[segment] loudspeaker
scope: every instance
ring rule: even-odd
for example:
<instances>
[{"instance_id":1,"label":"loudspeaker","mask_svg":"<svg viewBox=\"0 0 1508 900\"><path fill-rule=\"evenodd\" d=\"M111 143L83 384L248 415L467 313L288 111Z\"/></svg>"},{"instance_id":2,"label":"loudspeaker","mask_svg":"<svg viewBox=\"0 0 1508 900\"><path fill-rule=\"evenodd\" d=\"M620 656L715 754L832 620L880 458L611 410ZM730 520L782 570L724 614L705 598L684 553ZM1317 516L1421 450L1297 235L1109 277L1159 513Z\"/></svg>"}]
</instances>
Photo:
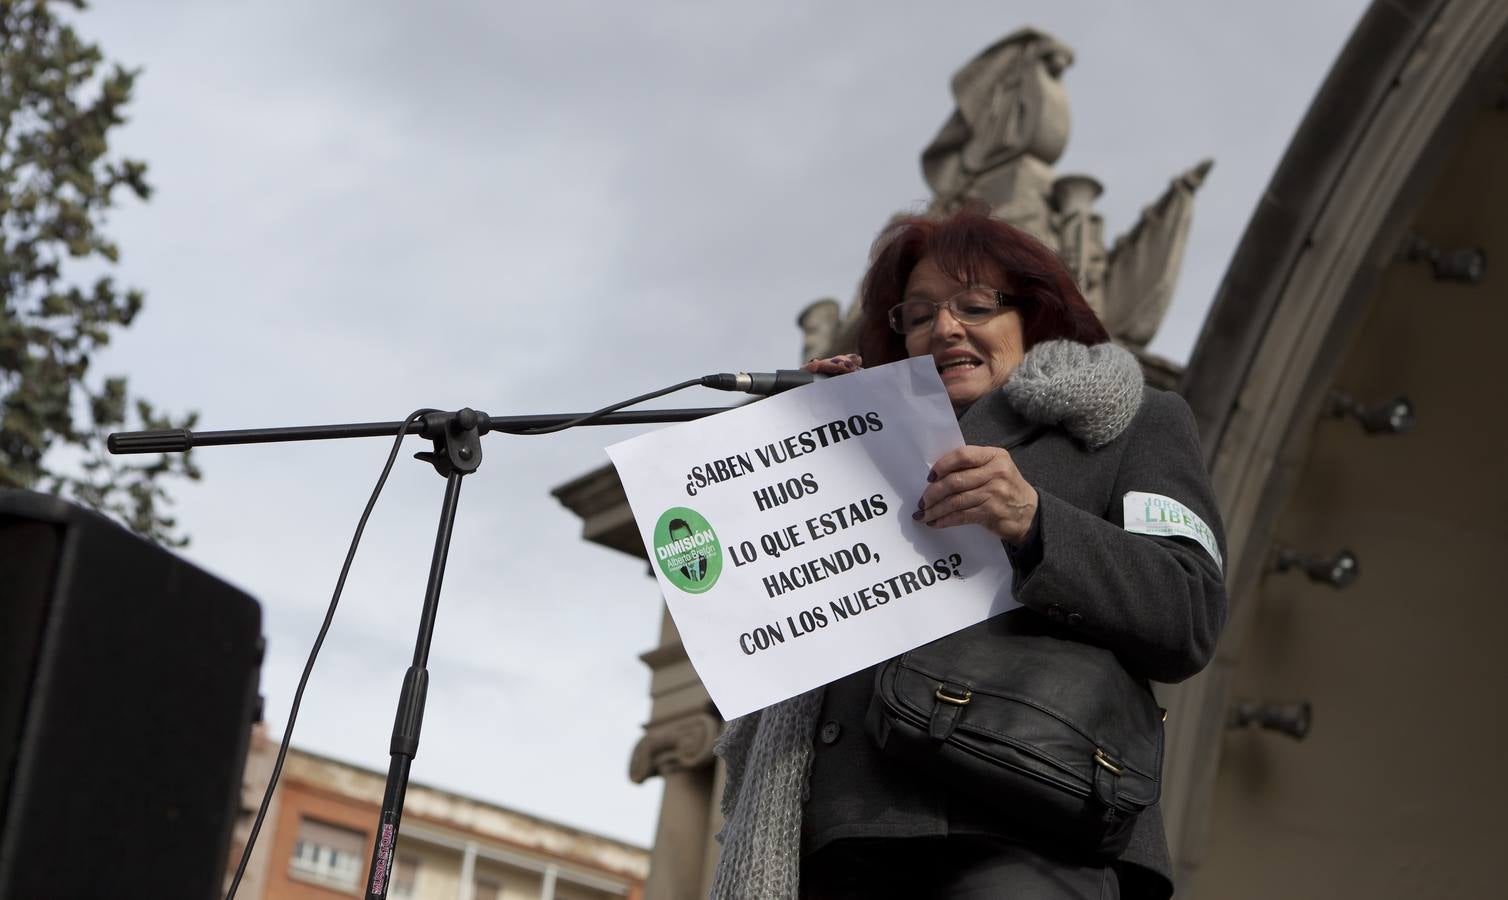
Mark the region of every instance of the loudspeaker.
<instances>
[{"instance_id":1,"label":"loudspeaker","mask_svg":"<svg viewBox=\"0 0 1508 900\"><path fill-rule=\"evenodd\" d=\"M260 607L252 597L96 514L49 495L0 490L0 813L0 898L180 897L201 900L221 894L249 735L258 707L258 677L263 648Z\"/></svg>"}]
</instances>

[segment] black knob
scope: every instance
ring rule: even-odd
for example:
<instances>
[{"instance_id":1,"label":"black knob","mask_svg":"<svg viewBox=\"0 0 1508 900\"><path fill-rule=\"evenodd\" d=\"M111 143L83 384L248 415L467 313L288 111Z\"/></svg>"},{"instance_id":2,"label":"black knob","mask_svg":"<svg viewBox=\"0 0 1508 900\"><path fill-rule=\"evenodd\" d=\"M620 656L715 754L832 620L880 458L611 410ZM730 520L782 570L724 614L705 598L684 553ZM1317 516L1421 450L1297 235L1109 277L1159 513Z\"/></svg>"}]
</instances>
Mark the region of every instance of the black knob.
<instances>
[{"instance_id":1,"label":"black knob","mask_svg":"<svg viewBox=\"0 0 1508 900\"><path fill-rule=\"evenodd\" d=\"M1281 573L1296 569L1304 572L1309 579L1318 583L1327 584L1337 589L1344 589L1354 583L1360 574L1359 559L1349 548L1338 551L1333 557L1327 558L1306 555L1292 549L1280 548L1272 570Z\"/></svg>"},{"instance_id":2,"label":"black knob","mask_svg":"<svg viewBox=\"0 0 1508 900\"><path fill-rule=\"evenodd\" d=\"M1297 740L1303 740L1308 734L1312 725L1312 705L1307 701L1292 703L1276 703L1261 701L1239 700L1232 709L1228 722L1230 728L1244 728L1252 726L1286 735Z\"/></svg>"},{"instance_id":3,"label":"black knob","mask_svg":"<svg viewBox=\"0 0 1508 900\"><path fill-rule=\"evenodd\" d=\"M1396 434L1411 431L1416 423L1415 409L1408 397L1400 395L1389 400L1372 404L1363 404L1342 393L1338 392L1331 395L1330 413L1333 418L1351 417L1356 419L1367 434Z\"/></svg>"}]
</instances>

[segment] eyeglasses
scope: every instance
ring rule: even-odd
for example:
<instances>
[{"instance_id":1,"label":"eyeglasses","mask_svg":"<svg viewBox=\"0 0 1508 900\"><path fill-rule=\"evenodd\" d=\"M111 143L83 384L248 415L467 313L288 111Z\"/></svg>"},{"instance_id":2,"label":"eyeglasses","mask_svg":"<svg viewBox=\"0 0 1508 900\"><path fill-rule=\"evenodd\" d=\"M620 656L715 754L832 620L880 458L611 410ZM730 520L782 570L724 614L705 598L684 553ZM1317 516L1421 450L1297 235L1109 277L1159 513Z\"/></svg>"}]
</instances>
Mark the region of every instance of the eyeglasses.
<instances>
[{"instance_id":1,"label":"eyeglasses","mask_svg":"<svg viewBox=\"0 0 1508 900\"><path fill-rule=\"evenodd\" d=\"M931 327L938 309L945 308L955 320L964 325L977 325L987 321L1006 309L1022 305L1026 299L1006 294L1001 291L974 285L940 302L916 299L905 301L892 307L888 313L889 323L894 331L903 335Z\"/></svg>"}]
</instances>

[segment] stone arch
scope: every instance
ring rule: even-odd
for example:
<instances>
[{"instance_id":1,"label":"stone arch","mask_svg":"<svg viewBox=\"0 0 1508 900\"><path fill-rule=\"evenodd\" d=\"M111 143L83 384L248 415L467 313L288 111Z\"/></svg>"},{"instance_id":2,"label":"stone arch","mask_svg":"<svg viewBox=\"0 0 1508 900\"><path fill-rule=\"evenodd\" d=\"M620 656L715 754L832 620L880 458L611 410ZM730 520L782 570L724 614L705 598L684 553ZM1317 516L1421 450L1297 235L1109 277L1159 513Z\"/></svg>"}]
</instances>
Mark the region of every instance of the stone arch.
<instances>
[{"instance_id":1,"label":"stone arch","mask_svg":"<svg viewBox=\"0 0 1508 900\"><path fill-rule=\"evenodd\" d=\"M1416 353L1418 365L1399 369L1423 374L1448 361L1422 355L1447 353L1448 342L1433 339L1409 348L1383 345L1400 334L1400 292L1422 292L1447 312L1418 318L1420 327L1451 328L1462 297L1502 297L1508 251L1508 180L1493 173L1508 156L1508 115L1501 107L1508 64L1508 5L1480 0L1374 2L1345 47L1289 147L1234 256L1184 378L1183 391L1197 414L1230 539L1231 620L1216 661L1201 677L1165 693L1171 710L1164 810L1182 886L1212 896L1237 896L1239 863L1220 842L1241 831L1241 814L1227 807L1242 793L1229 787L1234 766L1252 764L1253 754L1233 756L1226 724L1239 693L1273 675L1270 650L1284 632L1270 621L1276 610L1302 621L1309 613L1290 587L1275 588L1270 573L1277 540L1321 535L1324 522L1376 536L1386 530L1342 513L1363 503L1368 480L1349 476L1375 468L1377 444L1356 444L1356 431L1324 420L1337 379L1377 383L1379 355ZM1446 243L1475 240L1499 266L1478 286L1439 284L1419 265L1399 262L1399 252L1415 227L1435 231L1425 239ZM1446 464L1461 435L1445 434L1417 464ZM1501 301L1477 323L1486 332L1501 336L1508 321ZM1268 763L1305 767L1301 754L1259 754ZM1374 582L1369 589L1394 604L1403 585ZM1295 870L1297 853L1284 865L1289 880L1317 874ZM1336 675L1312 660L1307 669L1316 680ZM1331 701L1362 700L1326 686ZM1374 550L1397 552L1397 544L1373 539ZM1464 204L1477 211L1471 217L1448 214ZM1316 481L1325 466L1344 476ZM1472 374L1457 364L1458 388Z\"/></svg>"}]
</instances>

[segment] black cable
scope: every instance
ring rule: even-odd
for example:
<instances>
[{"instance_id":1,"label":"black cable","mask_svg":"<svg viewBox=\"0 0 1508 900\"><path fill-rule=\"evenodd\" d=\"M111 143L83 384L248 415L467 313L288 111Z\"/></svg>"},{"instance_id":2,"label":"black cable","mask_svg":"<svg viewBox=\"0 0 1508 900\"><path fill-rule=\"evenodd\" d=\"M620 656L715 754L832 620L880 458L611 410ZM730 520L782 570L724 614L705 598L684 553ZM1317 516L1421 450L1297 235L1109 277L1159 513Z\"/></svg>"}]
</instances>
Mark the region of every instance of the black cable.
<instances>
[{"instance_id":1,"label":"black cable","mask_svg":"<svg viewBox=\"0 0 1508 900\"><path fill-rule=\"evenodd\" d=\"M323 622L300 679L271 776L232 882L225 900L233 900L248 863L280 776L303 695L318 653L330 627L350 568L369 517L382 490L410 425L421 416L437 410L427 408L417 410L405 419L396 436L390 454L360 519L353 537Z\"/></svg>"},{"instance_id":2,"label":"black cable","mask_svg":"<svg viewBox=\"0 0 1508 900\"><path fill-rule=\"evenodd\" d=\"M628 406L666 395L689 387L703 385L704 379L699 378L685 381L669 387L637 396L608 406L557 425L530 429L509 430L505 429L495 429L509 433L524 435L542 435L556 432L587 423L600 417Z\"/></svg>"}]
</instances>

